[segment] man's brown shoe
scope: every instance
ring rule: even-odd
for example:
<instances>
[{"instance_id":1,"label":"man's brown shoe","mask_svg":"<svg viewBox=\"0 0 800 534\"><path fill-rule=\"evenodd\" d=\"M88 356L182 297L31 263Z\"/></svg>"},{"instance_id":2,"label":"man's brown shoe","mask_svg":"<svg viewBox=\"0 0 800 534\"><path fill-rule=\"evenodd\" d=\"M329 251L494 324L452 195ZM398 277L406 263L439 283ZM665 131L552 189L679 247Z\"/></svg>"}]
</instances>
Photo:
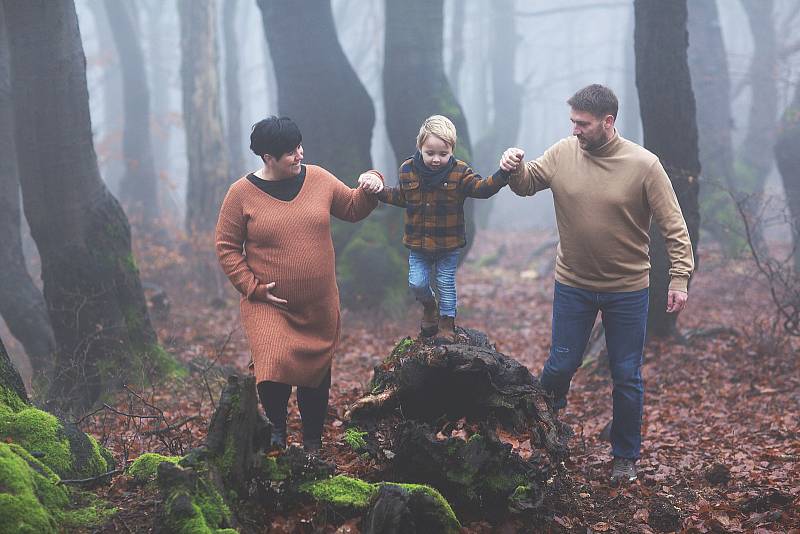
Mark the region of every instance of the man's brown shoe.
<instances>
[{"instance_id":1,"label":"man's brown shoe","mask_svg":"<svg viewBox=\"0 0 800 534\"><path fill-rule=\"evenodd\" d=\"M457 337L455 332L454 317L446 316L440 316L438 324L438 333L435 340L438 343L444 343L448 344L457 342Z\"/></svg>"},{"instance_id":2,"label":"man's brown shoe","mask_svg":"<svg viewBox=\"0 0 800 534\"><path fill-rule=\"evenodd\" d=\"M424 337L431 337L437 334L438 326L438 306L435 300L432 300L427 302L423 302L423 316L420 324L421 336Z\"/></svg>"}]
</instances>

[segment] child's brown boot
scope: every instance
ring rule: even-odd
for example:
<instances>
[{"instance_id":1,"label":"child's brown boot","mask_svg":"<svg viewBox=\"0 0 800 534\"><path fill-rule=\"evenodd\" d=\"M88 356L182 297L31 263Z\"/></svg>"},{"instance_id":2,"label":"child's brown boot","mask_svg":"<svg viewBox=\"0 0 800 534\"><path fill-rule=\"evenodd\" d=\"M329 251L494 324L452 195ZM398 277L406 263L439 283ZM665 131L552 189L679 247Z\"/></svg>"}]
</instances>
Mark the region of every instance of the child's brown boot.
<instances>
[{"instance_id":1,"label":"child's brown boot","mask_svg":"<svg viewBox=\"0 0 800 534\"><path fill-rule=\"evenodd\" d=\"M423 315L420 326L421 331L420 333L422 337L432 337L437 333L438 327L438 306L435 300L432 300L423 302Z\"/></svg>"},{"instance_id":2,"label":"child's brown boot","mask_svg":"<svg viewBox=\"0 0 800 534\"><path fill-rule=\"evenodd\" d=\"M440 316L438 324L438 333L435 341L438 343L456 343L458 339L455 332L454 317L446 316Z\"/></svg>"}]
</instances>

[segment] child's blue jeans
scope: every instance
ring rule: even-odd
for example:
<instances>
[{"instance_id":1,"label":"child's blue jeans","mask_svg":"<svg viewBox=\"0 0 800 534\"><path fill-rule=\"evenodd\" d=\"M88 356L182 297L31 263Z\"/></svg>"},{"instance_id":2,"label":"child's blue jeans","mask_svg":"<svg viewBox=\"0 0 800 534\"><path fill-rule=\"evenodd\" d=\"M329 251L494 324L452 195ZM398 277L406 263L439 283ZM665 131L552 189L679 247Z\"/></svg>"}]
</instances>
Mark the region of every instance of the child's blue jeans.
<instances>
[{"instance_id":1,"label":"child's blue jeans","mask_svg":"<svg viewBox=\"0 0 800 534\"><path fill-rule=\"evenodd\" d=\"M418 301L425 303L433 300L434 296L431 286L431 272L435 272L435 284L439 302L439 312L440 316L456 317L457 299L455 283L455 276L460 250L437 253L430 253L410 251L409 256L409 287Z\"/></svg>"},{"instance_id":2,"label":"child's blue jeans","mask_svg":"<svg viewBox=\"0 0 800 534\"><path fill-rule=\"evenodd\" d=\"M554 406L558 409L566 406L566 397L573 375L581 364L588 341L597 313L601 311L613 384L613 418L611 432L612 455L636 460L640 457L641 431L644 390L641 372L649 302L648 289L626 292L596 292L569 286L556 281L554 294L552 328L552 342L549 357L544 366L540 379L542 386L553 393L555 398Z\"/></svg>"}]
</instances>

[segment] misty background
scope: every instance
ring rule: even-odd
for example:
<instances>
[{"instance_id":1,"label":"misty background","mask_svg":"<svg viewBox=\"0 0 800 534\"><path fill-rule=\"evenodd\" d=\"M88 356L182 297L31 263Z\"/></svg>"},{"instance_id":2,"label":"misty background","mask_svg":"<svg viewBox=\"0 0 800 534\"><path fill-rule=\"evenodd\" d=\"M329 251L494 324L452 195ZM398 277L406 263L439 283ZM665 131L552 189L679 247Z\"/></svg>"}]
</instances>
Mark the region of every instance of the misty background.
<instances>
[{"instance_id":1,"label":"misty background","mask_svg":"<svg viewBox=\"0 0 800 534\"><path fill-rule=\"evenodd\" d=\"M544 0L514 2L517 44L516 61L490 55L495 3L490 0L446 0L444 14L445 72L453 74L453 20L458 17L462 25L459 46L463 46L463 63L457 76L449 81L465 112L472 140L480 138L489 121L497 119L491 105L491 65L498 61L514 71L515 80L522 84L521 121L516 145L524 149L528 157L536 157L549 146L572 132L565 100L579 88L594 82L612 87L621 102L617 128L622 136L642 144L642 134L635 83L633 39L633 3L628 1ZM185 210L187 162L181 117L180 38L177 9L174 1L138 0L132 3L139 27L150 83L153 131L157 168L172 214L180 220ZM101 0L76 0L86 58L94 138L103 178L116 195L122 173L121 69ZM374 103L376 116L371 149L374 165L390 180L396 180L395 158L386 133L382 91L384 4L383 0L332 0L338 37L347 56ZM235 4L235 24L239 46L239 85L241 89L241 146L229 148L240 151L247 172L257 169L261 162L247 149L251 124L271 114L279 114L275 76L257 2L240 1ZM731 132L736 147L742 142L747 130L751 91L748 82L749 64L753 55L753 37L743 5L737 0L717 2L733 92L731 104L733 120ZM554 228L554 214L549 191L522 200L506 188L495 197L488 222L490 228ZM779 113L787 107L800 63L800 54L794 54L782 61L776 76ZM796 0L775 1L775 20L784 20L798 7ZM770 195L782 195L782 188L773 165L767 184ZM471 162L483 176L494 172L500 153L491 167ZM220 73L224 73L226 59L220 42ZM231 3L220 1L218 22ZM800 36L779 34L779 38L796 41ZM693 48L690 34L690 54L704 52ZM315 125L300 124L302 132ZM297 28L304 32L314 32L313 28ZM306 161L324 166L325 161Z\"/></svg>"}]
</instances>

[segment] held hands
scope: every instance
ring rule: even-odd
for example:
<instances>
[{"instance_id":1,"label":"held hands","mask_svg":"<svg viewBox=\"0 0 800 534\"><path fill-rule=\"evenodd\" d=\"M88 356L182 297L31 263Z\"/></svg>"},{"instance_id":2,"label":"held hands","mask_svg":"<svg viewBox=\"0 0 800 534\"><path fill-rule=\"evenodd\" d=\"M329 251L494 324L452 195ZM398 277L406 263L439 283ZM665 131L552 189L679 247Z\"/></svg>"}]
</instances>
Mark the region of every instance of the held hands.
<instances>
[{"instance_id":1,"label":"held hands","mask_svg":"<svg viewBox=\"0 0 800 534\"><path fill-rule=\"evenodd\" d=\"M524 150L513 147L506 150L501 157L500 164L500 168L508 172L513 172L519 167L524 157Z\"/></svg>"},{"instance_id":2,"label":"held hands","mask_svg":"<svg viewBox=\"0 0 800 534\"><path fill-rule=\"evenodd\" d=\"M688 294L686 292L677 290L669 290L666 311L669 313L676 313L681 311L685 309L688 298Z\"/></svg>"},{"instance_id":3,"label":"held hands","mask_svg":"<svg viewBox=\"0 0 800 534\"><path fill-rule=\"evenodd\" d=\"M361 189L373 194L378 194L384 189L384 185L380 178L371 172L365 172L360 175L358 181L358 187Z\"/></svg>"}]
</instances>

